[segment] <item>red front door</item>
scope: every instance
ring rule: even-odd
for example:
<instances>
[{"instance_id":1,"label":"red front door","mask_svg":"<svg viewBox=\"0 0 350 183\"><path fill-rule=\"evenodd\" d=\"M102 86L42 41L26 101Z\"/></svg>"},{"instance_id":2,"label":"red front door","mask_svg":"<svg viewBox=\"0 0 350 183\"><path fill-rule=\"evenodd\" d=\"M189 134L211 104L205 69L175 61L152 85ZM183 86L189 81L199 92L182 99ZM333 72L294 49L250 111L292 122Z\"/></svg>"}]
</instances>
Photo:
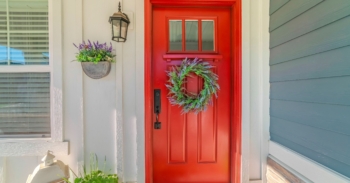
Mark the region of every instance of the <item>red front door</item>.
<instances>
[{"instance_id":1,"label":"red front door","mask_svg":"<svg viewBox=\"0 0 350 183\"><path fill-rule=\"evenodd\" d=\"M157 7L153 9L152 46L152 83L153 89L161 89L161 111L159 118L161 129L153 129L152 133L153 139L152 155L153 167L153 183L227 183L231 181L230 172L230 133L231 89L231 33L230 16L231 12L229 8L173 8ZM209 106L206 111L197 114L193 112L185 114L181 114L181 109L177 106L171 106L167 98L168 91L165 86L168 79L166 71L179 64L186 57L191 59L197 57L215 66L213 70L219 77L220 90L217 99L213 98L213 106ZM202 80L197 77L188 77L186 85L188 92L199 92L202 87ZM154 121L157 119L154 114Z\"/></svg>"}]
</instances>

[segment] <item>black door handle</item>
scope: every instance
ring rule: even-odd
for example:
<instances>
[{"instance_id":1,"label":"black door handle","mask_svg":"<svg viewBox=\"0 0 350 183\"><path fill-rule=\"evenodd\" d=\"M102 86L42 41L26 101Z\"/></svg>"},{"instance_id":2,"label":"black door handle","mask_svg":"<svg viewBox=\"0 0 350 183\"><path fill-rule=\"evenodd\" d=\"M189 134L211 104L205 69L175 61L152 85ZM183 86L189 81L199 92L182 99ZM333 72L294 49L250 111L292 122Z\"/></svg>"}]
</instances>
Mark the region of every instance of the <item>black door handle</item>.
<instances>
[{"instance_id":1,"label":"black door handle","mask_svg":"<svg viewBox=\"0 0 350 183\"><path fill-rule=\"evenodd\" d=\"M161 90L159 89L155 89L154 92L154 113L158 113L158 115L161 111Z\"/></svg>"},{"instance_id":2,"label":"black door handle","mask_svg":"<svg viewBox=\"0 0 350 183\"><path fill-rule=\"evenodd\" d=\"M154 92L154 112L156 115L156 122L154 124L154 129L161 129L161 122L158 121L159 117L159 113L161 112L161 90L159 89L155 89Z\"/></svg>"}]
</instances>

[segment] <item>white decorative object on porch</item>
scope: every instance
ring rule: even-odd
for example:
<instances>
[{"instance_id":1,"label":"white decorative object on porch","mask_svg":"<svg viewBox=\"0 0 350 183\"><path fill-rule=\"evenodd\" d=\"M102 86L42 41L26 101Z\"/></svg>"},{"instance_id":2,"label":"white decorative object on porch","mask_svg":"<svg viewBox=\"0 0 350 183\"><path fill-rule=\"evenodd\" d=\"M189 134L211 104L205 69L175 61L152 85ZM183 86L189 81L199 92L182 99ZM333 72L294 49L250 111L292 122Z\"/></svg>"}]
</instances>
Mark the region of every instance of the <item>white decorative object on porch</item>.
<instances>
[{"instance_id":1,"label":"white decorative object on porch","mask_svg":"<svg viewBox=\"0 0 350 183\"><path fill-rule=\"evenodd\" d=\"M44 161L44 166L49 166L53 164L54 163L53 160L55 157L52 153L52 151L48 151L47 154L48 155L45 155L42 159L43 163Z\"/></svg>"},{"instance_id":2,"label":"white decorative object on porch","mask_svg":"<svg viewBox=\"0 0 350 183\"><path fill-rule=\"evenodd\" d=\"M58 160L54 160L54 156L55 157L52 153L52 151L48 151L46 155L42 158L43 163L42 163L35 168L32 174L29 175L26 183L41 183L45 182L52 183L58 183L65 182L61 179L65 178L69 179L69 170L68 166L63 163L62 161Z\"/></svg>"}]
</instances>

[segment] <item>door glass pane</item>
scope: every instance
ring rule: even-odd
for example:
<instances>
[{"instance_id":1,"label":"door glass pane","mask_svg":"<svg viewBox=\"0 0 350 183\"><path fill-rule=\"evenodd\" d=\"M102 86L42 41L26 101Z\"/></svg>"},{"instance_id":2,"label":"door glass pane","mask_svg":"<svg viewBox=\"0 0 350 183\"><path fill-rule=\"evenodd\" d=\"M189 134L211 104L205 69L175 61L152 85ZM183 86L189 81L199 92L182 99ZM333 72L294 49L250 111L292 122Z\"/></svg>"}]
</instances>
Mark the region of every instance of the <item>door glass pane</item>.
<instances>
[{"instance_id":1,"label":"door glass pane","mask_svg":"<svg viewBox=\"0 0 350 183\"><path fill-rule=\"evenodd\" d=\"M186 20L185 23L186 35L185 33L186 39L186 51L198 51L198 20Z\"/></svg>"},{"instance_id":2,"label":"door glass pane","mask_svg":"<svg viewBox=\"0 0 350 183\"><path fill-rule=\"evenodd\" d=\"M212 20L202 20L202 51L215 51L214 48L214 21Z\"/></svg>"},{"instance_id":3,"label":"door glass pane","mask_svg":"<svg viewBox=\"0 0 350 183\"><path fill-rule=\"evenodd\" d=\"M182 51L182 20L170 20L169 23L169 50L172 51Z\"/></svg>"}]
</instances>

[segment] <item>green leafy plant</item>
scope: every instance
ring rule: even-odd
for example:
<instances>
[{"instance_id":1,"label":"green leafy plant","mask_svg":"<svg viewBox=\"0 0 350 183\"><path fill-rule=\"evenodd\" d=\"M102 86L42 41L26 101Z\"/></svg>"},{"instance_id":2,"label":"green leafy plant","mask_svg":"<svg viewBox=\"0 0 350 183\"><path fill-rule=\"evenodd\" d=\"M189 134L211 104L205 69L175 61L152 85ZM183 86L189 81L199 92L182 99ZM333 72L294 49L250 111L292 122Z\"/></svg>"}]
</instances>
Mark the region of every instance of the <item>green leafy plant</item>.
<instances>
[{"instance_id":1,"label":"green leafy plant","mask_svg":"<svg viewBox=\"0 0 350 183\"><path fill-rule=\"evenodd\" d=\"M118 183L118 178L117 174L107 174L104 169L105 169L106 163L106 158L105 158L103 170L99 170L98 165L98 159L96 155L97 154L91 154L90 157L90 170L88 173L85 164L83 167L83 175L80 171L80 176L77 176L77 174L73 172L73 173L76 178L74 179L74 183ZM69 183L71 183L70 181L64 178L63 180Z\"/></svg>"},{"instance_id":2,"label":"green leafy plant","mask_svg":"<svg viewBox=\"0 0 350 183\"><path fill-rule=\"evenodd\" d=\"M218 77L212 70L213 66L206 62L202 62L196 58L194 60L190 60L186 58L183 61L181 65L173 68L171 71L167 72L169 79L168 84L165 85L169 89L168 98L172 105L177 105L182 107L182 113L187 113L193 111L197 113L206 110L207 106L212 103L212 95L215 95L217 98L217 92L220 88L218 84ZM186 77L191 77L191 73L192 73L202 78L204 82L202 90L197 94L187 92L186 88L184 86Z\"/></svg>"},{"instance_id":3,"label":"green leafy plant","mask_svg":"<svg viewBox=\"0 0 350 183\"><path fill-rule=\"evenodd\" d=\"M78 47L74 42L73 44L79 51L76 56L77 61L82 62L92 62L96 64L101 61L106 61L113 62L113 58L116 56L112 53L113 49L111 42L109 47L107 43L91 42L89 39L88 42L83 41L83 43L80 43Z\"/></svg>"}]
</instances>

